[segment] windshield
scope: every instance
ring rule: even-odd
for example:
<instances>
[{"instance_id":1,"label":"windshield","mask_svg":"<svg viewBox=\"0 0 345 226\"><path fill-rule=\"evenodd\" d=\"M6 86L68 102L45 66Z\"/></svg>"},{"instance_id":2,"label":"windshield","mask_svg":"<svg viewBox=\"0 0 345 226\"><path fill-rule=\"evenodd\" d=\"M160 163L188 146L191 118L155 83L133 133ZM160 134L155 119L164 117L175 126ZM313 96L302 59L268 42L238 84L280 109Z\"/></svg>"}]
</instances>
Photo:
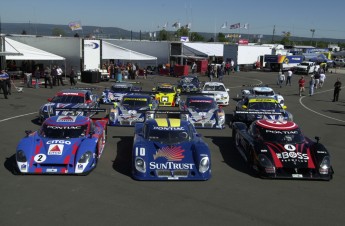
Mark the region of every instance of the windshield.
<instances>
[{"instance_id":1,"label":"windshield","mask_svg":"<svg viewBox=\"0 0 345 226\"><path fill-rule=\"evenodd\" d=\"M167 93L174 93L175 92L173 88L171 87L158 87L157 90L158 92Z\"/></svg>"},{"instance_id":2,"label":"windshield","mask_svg":"<svg viewBox=\"0 0 345 226\"><path fill-rule=\"evenodd\" d=\"M272 110L281 109L281 106L278 104L274 102L251 102L253 103L249 103L248 108L248 109L261 110Z\"/></svg>"},{"instance_id":3,"label":"windshield","mask_svg":"<svg viewBox=\"0 0 345 226\"><path fill-rule=\"evenodd\" d=\"M45 125L43 125L43 127L41 131L41 135L44 137L48 138L52 138L56 139L57 138L64 139L75 138L84 137L86 133L87 129L87 125L65 126Z\"/></svg>"},{"instance_id":4,"label":"windshield","mask_svg":"<svg viewBox=\"0 0 345 226\"><path fill-rule=\"evenodd\" d=\"M204 91L226 91L224 86L220 85L213 86L209 85L205 85L204 87Z\"/></svg>"},{"instance_id":5,"label":"windshield","mask_svg":"<svg viewBox=\"0 0 345 226\"><path fill-rule=\"evenodd\" d=\"M127 92L131 91L131 87L123 86L112 86L111 89L111 91L116 92Z\"/></svg>"},{"instance_id":6,"label":"windshield","mask_svg":"<svg viewBox=\"0 0 345 226\"><path fill-rule=\"evenodd\" d=\"M73 95L64 95L60 96L55 96L52 100L51 102L56 103L84 103L84 97L75 95L71 96Z\"/></svg>"},{"instance_id":7,"label":"windshield","mask_svg":"<svg viewBox=\"0 0 345 226\"><path fill-rule=\"evenodd\" d=\"M123 100L122 105L128 108L129 107L135 108L139 108L148 106L148 99L143 97L144 98L130 98L127 97L123 98Z\"/></svg>"},{"instance_id":8,"label":"windshield","mask_svg":"<svg viewBox=\"0 0 345 226\"><path fill-rule=\"evenodd\" d=\"M217 108L217 105L215 101L213 100L189 100L187 103L187 107L192 108L198 109L201 110L205 110Z\"/></svg>"},{"instance_id":9,"label":"windshield","mask_svg":"<svg viewBox=\"0 0 345 226\"><path fill-rule=\"evenodd\" d=\"M290 130L272 130L264 128L260 128L260 133L264 141L270 142L287 143L299 143L304 142L304 137L301 132L300 129Z\"/></svg>"},{"instance_id":10,"label":"windshield","mask_svg":"<svg viewBox=\"0 0 345 226\"><path fill-rule=\"evenodd\" d=\"M269 96L273 96L274 94L274 92L272 91L259 91L255 90L254 93L254 95Z\"/></svg>"},{"instance_id":11,"label":"windshield","mask_svg":"<svg viewBox=\"0 0 345 226\"><path fill-rule=\"evenodd\" d=\"M190 133L186 128L180 127L156 127L152 126L154 127L149 128L147 135L148 139L151 141L157 142L170 145L175 144L181 143L185 141L189 141L191 138Z\"/></svg>"}]
</instances>

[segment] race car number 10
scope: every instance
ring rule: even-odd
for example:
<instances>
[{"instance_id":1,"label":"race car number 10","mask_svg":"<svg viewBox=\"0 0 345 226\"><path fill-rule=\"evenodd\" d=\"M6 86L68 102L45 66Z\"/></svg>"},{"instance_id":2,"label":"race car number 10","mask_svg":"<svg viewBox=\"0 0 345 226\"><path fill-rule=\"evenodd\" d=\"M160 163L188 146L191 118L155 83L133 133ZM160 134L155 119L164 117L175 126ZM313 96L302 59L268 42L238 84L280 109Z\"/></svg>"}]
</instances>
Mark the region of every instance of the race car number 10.
<instances>
[{"instance_id":1,"label":"race car number 10","mask_svg":"<svg viewBox=\"0 0 345 226\"><path fill-rule=\"evenodd\" d=\"M141 147L139 149L137 146L135 152L136 156L145 156L145 148Z\"/></svg>"}]
</instances>

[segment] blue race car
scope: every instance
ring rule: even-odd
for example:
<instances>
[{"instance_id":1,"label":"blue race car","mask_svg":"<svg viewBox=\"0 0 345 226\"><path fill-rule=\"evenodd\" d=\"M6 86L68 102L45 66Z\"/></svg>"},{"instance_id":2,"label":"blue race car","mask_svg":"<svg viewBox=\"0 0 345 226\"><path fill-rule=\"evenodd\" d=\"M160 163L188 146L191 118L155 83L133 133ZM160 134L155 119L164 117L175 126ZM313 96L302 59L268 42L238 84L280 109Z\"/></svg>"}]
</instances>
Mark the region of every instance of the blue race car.
<instances>
[{"instance_id":1,"label":"blue race car","mask_svg":"<svg viewBox=\"0 0 345 226\"><path fill-rule=\"evenodd\" d=\"M223 129L225 126L225 113L223 109L217 103L214 98L208 96L204 96L200 95L188 95L185 101L181 101L180 109L184 111L188 111L188 114L181 115L182 119L189 120L193 124L195 128L214 128Z\"/></svg>"},{"instance_id":2,"label":"blue race car","mask_svg":"<svg viewBox=\"0 0 345 226\"><path fill-rule=\"evenodd\" d=\"M136 123L134 140L132 152L132 177L137 180L208 180L211 176L211 160L209 147L201 138L191 123L187 121L175 118L157 118L147 120L143 123Z\"/></svg>"},{"instance_id":3,"label":"blue race car","mask_svg":"<svg viewBox=\"0 0 345 226\"><path fill-rule=\"evenodd\" d=\"M187 75L189 76L184 76L180 79L178 83L178 87L181 91L183 93L195 92L199 92L201 88L201 83L197 76L191 75Z\"/></svg>"},{"instance_id":4,"label":"blue race car","mask_svg":"<svg viewBox=\"0 0 345 226\"><path fill-rule=\"evenodd\" d=\"M62 110L64 108L73 108L86 109L84 110L91 109L99 109L99 103L98 96L92 92L92 89L88 88L72 88L67 90L58 91L53 98L48 98L49 103L47 103L40 107L39 112L39 120L41 123L46 119L52 116L59 115L67 115L72 112L65 110L67 111ZM85 115L89 117L93 116L96 112L80 111L79 114L82 115L87 114ZM61 109L60 111L56 111L56 107L57 108Z\"/></svg>"},{"instance_id":5,"label":"blue race car","mask_svg":"<svg viewBox=\"0 0 345 226\"><path fill-rule=\"evenodd\" d=\"M129 93L134 92L141 91L142 89L143 88L139 87L133 85L137 83L129 82L119 82L113 84L110 89L105 89L102 93L102 97L99 101L103 104L111 104L115 102L120 102L123 97L124 96Z\"/></svg>"},{"instance_id":6,"label":"blue race car","mask_svg":"<svg viewBox=\"0 0 345 226\"><path fill-rule=\"evenodd\" d=\"M110 109L108 125L113 126L134 126L138 122L143 122L147 116L155 117L152 115L145 115L145 111L150 110L156 110L158 107L158 101L154 99L154 97L150 95L146 94L128 94L123 96L122 100L118 103L114 103L114 106Z\"/></svg>"},{"instance_id":7,"label":"blue race car","mask_svg":"<svg viewBox=\"0 0 345 226\"><path fill-rule=\"evenodd\" d=\"M105 147L107 130L107 119L93 119L83 116L69 116L54 116L45 120L39 130L34 132L30 131L26 131L27 136L21 139L16 149L16 164L17 172L21 174L74 174L85 175L95 168L98 161Z\"/></svg>"}]
</instances>

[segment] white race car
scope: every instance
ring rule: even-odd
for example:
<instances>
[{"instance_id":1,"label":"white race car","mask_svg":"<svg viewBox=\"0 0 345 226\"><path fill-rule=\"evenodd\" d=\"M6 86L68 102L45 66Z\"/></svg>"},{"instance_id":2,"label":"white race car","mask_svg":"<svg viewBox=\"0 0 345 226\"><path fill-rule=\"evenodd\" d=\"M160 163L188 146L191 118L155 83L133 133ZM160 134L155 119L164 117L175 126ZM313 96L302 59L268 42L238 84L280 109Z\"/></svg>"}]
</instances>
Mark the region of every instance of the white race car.
<instances>
[{"instance_id":1,"label":"white race car","mask_svg":"<svg viewBox=\"0 0 345 226\"><path fill-rule=\"evenodd\" d=\"M265 86L256 86L250 89L243 89L242 92L242 98L249 96L249 95L253 96L263 96L272 97L276 99L281 105L282 106L284 106L284 99L282 95L275 93L273 89L269 87Z\"/></svg>"},{"instance_id":2,"label":"white race car","mask_svg":"<svg viewBox=\"0 0 345 226\"><path fill-rule=\"evenodd\" d=\"M206 82L202 88L201 92L205 94L212 94L218 105L229 105L230 95L229 96L230 89L225 87L223 83L219 82Z\"/></svg>"}]
</instances>

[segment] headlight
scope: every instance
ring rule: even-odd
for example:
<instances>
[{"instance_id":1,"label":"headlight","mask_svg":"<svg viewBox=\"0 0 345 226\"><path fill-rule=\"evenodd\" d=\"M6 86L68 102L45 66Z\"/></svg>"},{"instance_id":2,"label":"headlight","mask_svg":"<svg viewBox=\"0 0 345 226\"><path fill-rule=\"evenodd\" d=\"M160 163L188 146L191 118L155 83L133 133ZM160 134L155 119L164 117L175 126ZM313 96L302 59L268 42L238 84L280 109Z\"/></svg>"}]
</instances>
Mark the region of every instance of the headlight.
<instances>
[{"instance_id":1,"label":"headlight","mask_svg":"<svg viewBox=\"0 0 345 226\"><path fill-rule=\"evenodd\" d=\"M146 164L144 160L142 158L138 157L135 159L135 166L136 170L142 173L145 173L146 171Z\"/></svg>"},{"instance_id":2,"label":"headlight","mask_svg":"<svg viewBox=\"0 0 345 226\"><path fill-rule=\"evenodd\" d=\"M319 170L320 174L328 174L329 172L330 166L331 166L330 162L330 158L329 156L325 156L322 161L320 165L320 166Z\"/></svg>"},{"instance_id":3,"label":"headlight","mask_svg":"<svg viewBox=\"0 0 345 226\"><path fill-rule=\"evenodd\" d=\"M17 162L27 162L27 159L25 154L23 150L19 150L18 152L17 150L16 157Z\"/></svg>"},{"instance_id":4,"label":"headlight","mask_svg":"<svg viewBox=\"0 0 345 226\"><path fill-rule=\"evenodd\" d=\"M200 162L199 167L199 171L200 173L204 173L209 169L210 163L209 158L207 157L203 157Z\"/></svg>"},{"instance_id":5,"label":"headlight","mask_svg":"<svg viewBox=\"0 0 345 226\"><path fill-rule=\"evenodd\" d=\"M78 161L78 163L85 163L89 161L92 156L92 152L90 151L88 151L84 153Z\"/></svg>"},{"instance_id":6,"label":"headlight","mask_svg":"<svg viewBox=\"0 0 345 226\"><path fill-rule=\"evenodd\" d=\"M264 168L266 173L275 173L275 167L272 163L265 155L261 154L258 155L259 163L263 168Z\"/></svg>"}]
</instances>

